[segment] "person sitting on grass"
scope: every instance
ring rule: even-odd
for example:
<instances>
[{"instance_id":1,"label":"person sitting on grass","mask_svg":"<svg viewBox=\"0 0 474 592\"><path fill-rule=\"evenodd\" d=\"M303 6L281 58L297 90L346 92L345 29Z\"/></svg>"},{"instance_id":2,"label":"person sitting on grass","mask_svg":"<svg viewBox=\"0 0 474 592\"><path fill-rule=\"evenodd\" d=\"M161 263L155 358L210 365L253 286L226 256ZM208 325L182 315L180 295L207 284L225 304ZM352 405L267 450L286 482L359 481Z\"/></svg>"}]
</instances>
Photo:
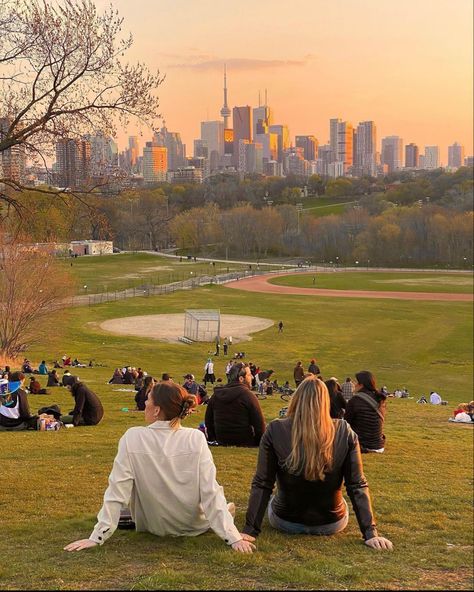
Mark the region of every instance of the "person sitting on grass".
<instances>
[{"instance_id":1,"label":"person sitting on grass","mask_svg":"<svg viewBox=\"0 0 474 592\"><path fill-rule=\"evenodd\" d=\"M47 387L51 387L60 386L60 382L57 374L57 370L53 368L48 374L48 376Z\"/></svg>"},{"instance_id":2,"label":"person sitting on grass","mask_svg":"<svg viewBox=\"0 0 474 592\"><path fill-rule=\"evenodd\" d=\"M368 485L363 472L362 460L357 436L345 420L330 418L330 401L326 385L312 374L304 380L295 391L289 404L286 417L272 421L268 426L261 440L256 470L252 483L243 532L251 542L260 534L263 518L267 509L270 526L287 534L330 535L338 533L346 528L349 518L348 506L342 495L343 480L352 504L365 544L373 549L390 550L394 547L389 540L378 535L372 510ZM276 494L271 496L276 481Z\"/></svg>"},{"instance_id":3,"label":"person sitting on grass","mask_svg":"<svg viewBox=\"0 0 474 592\"><path fill-rule=\"evenodd\" d=\"M68 386L74 383L76 377L71 374L69 370L66 370L63 375L61 380L63 386Z\"/></svg>"},{"instance_id":4,"label":"person sitting on grass","mask_svg":"<svg viewBox=\"0 0 474 592\"><path fill-rule=\"evenodd\" d=\"M120 368L115 368L112 378L109 380L109 384L123 384L123 376L122 372Z\"/></svg>"},{"instance_id":5,"label":"person sitting on grass","mask_svg":"<svg viewBox=\"0 0 474 592\"><path fill-rule=\"evenodd\" d=\"M97 425L102 419L104 412L102 404L98 396L87 387L83 382L79 381L79 377L74 377L74 382L66 387L70 390L75 402L75 407L69 414L61 416L61 421L65 424L73 424L74 426L93 425Z\"/></svg>"},{"instance_id":6,"label":"person sitting on grass","mask_svg":"<svg viewBox=\"0 0 474 592\"><path fill-rule=\"evenodd\" d=\"M352 428L358 435L362 453L371 452L384 453L385 437L383 431L386 409L386 396L377 390L375 378L371 372L367 371L360 371L356 376L355 394L348 402L346 407L345 418Z\"/></svg>"},{"instance_id":7,"label":"person sitting on grass","mask_svg":"<svg viewBox=\"0 0 474 592\"><path fill-rule=\"evenodd\" d=\"M25 374L21 372L11 372L8 386L10 390L5 393L0 396L0 431L18 431L37 428L37 416L31 415L26 392L24 388Z\"/></svg>"},{"instance_id":8,"label":"person sitting on grass","mask_svg":"<svg viewBox=\"0 0 474 592\"><path fill-rule=\"evenodd\" d=\"M330 414L332 418L337 419L342 419L344 416L346 405L346 401L343 396L341 388L336 378L333 377L326 381L325 380L326 387L327 387L330 399Z\"/></svg>"},{"instance_id":9,"label":"person sitting on grass","mask_svg":"<svg viewBox=\"0 0 474 592\"><path fill-rule=\"evenodd\" d=\"M31 376L30 379L29 390L31 394L47 394L47 390L44 388L42 388L40 382L33 376Z\"/></svg>"},{"instance_id":10,"label":"person sitting on grass","mask_svg":"<svg viewBox=\"0 0 474 592\"><path fill-rule=\"evenodd\" d=\"M98 515L98 521L89 538L76 541L66 546L65 551L77 551L101 545L112 536L118 525L122 508L130 505L131 515L137 531L150 533L159 536L197 536L211 529L236 552L252 553L256 546L245 540L235 526L232 513L236 511L234 504L227 504L222 488L216 480L216 468L205 438L200 430L182 427L181 422L196 405L194 396L190 395L179 384L167 382L156 384L146 402L145 413L146 427L133 427L128 429L119 441L118 450L109 479L109 485L104 495L103 505Z\"/></svg>"},{"instance_id":11,"label":"person sitting on grass","mask_svg":"<svg viewBox=\"0 0 474 592\"><path fill-rule=\"evenodd\" d=\"M156 383L152 376L146 376L144 380L142 388L137 392L135 396L136 408L139 411L145 411L145 404L150 392L154 387Z\"/></svg>"},{"instance_id":12,"label":"person sitting on grass","mask_svg":"<svg viewBox=\"0 0 474 592\"><path fill-rule=\"evenodd\" d=\"M48 369L45 360L43 360L39 366L38 369L38 374L43 375L48 375Z\"/></svg>"},{"instance_id":13,"label":"person sitting on grass","mask_svg":"<svg viewBox=\"0 0 474 592\"><path fill-rule=\"evenodd\" d=\"M214 393L208 402L205 417L205 423L209 441L216 442L220 445L230 446L255 447L259 445L260 439L265 429L265 422L259 402L250 389L252 377L249 368L242 363L235 363L230 371L228 384L214 389Z\"/></svg>"},{"instance_id":14,"label":"person sitting on grass","mask_svg":"<svg viewBox=\"0 0 474 592\"><path fill-rule=\"evenodd\" d=\"M33 374L34 372L34 371L29 360L25 358L23 363L22 366L22 372L25 374Z\"/></svg>"}]
</instances>

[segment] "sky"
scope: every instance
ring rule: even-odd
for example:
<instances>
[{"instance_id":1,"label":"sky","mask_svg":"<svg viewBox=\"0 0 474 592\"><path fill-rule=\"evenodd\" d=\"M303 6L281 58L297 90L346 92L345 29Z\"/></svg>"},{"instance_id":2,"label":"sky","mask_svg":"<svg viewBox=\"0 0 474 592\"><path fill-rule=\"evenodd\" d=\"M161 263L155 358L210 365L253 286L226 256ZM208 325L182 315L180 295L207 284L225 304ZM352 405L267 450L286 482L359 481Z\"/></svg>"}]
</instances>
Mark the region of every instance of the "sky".
<instances>
[{"instance_id":1,"label":"sky","mask_svg":"<svg viewBox=\"0 0 474 592\"><path fill-rule=\"evenodd\" d=\"M159 91L161 112L169 130L180 132L190 156L194 139L200 136L200 121L219 119L223 100L223 64L227 64L229 106L258 105L258 94L268 90L268 103L274 113L274 123L288 124L292 140L295 135L314 134L322 145L329 139L329 119L335 117L350 121L355 127L360 121L375 120L379 145L383 136L400 135L406 143L417 142L421 153L425 145L440 145L442 163L447 163L447 146L455 141L465 145L466 154L473 154L473 0L113 0L113 5L124 18L123 30L133 34L134 44L128 53L130 61L140 60L167 77ZM119 134L119 145L123 146L127 134L137 132L132 128ZM95 0L99 9L105 8L111 0ZM143 130L143 141L149 140L149 131Z\"/></svg>"}]
</instances>

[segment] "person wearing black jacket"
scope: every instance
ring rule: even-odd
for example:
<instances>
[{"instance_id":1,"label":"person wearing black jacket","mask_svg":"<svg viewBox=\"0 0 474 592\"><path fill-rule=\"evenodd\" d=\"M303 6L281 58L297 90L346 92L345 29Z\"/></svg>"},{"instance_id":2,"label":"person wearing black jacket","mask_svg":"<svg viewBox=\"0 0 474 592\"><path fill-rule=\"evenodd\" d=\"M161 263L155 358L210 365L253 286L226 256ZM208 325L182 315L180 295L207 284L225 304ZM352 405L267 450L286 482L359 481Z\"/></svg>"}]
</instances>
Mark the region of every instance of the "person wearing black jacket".
<instances>
[{"instance_id":1,"label":"person wearing black jacket","mask_svg":"<svg viewBox=\"0 0 474 592\"><path fill-rule=\"evenodd\" d=\"M319 375L320 373L320 369L318 365L316 363L315 359L311 359L310 363L308 367L308 372L313 374L315 375Z\"/></svg>"},{"instance_id":2,"label":"person wearing black jacket","mask_svg":"<svg viewBox=\"0 0 474 592\"><path fill-rule=\"evenodd\" d=\"M20 388L10 394L2 396L0 403L0 431L13 431L31 429L36 429L37 417L31 415L26 391L24 389L25 375L21 372L11 372L9 380L12 382L20 382Z\"/></svg>"},{"instance_id":3,"label":"person wearing black jacket","mask_svg":"<svg viewBox=\"0 0 474 592\"><path fill-rule=\"evenodd\" d=\"M330 416L334 419L342 419L344 416L346 405L346 401L342 394L342 390L339 384L335 378L332 378L324 382L328 390L330 401Z\"/></svg>"},{"instance_id":4,"label":"person wearing black jacket","mask_svg":"<svg viewBox=\"0 0 474 592\"><path fill-rule=\"evenodd\" d=\"M332 419L329 413L330 403L326 385L313 375L305 379L294 393L289 405L287 417L270 422L261 440L256 471L253 479L243 531L246 535L246 540L252 541L259 535L266 508L271 526L286 533L297 534L329 535L341 532L348 524L348 508L341 491L343 481L352 504L365 544L374 549L393 549L392 542L378 535L372 509L368 485L364 475L357 435L352 430L345 420ZM275 496L271 497L275 482L278 486Z\"/></svg>"},{"instance_id":5,"label":"person wearing black jacket","mask_svg":"<svg viewBox=\"0 0 474 592\"><path fill-rule=\"evenodd\" d=\"M101 402L97 395L93 392L83 383L77 380L74 383L68 386L75 401L75 406L68 416L62 416L60 420L64 423L71 423L75 426L84 425L97 425L102 419L104 412Z\"/></svg>"},{"instance_id":6,"label":"person wearing black jacket","mask_svg":"<svg viewBox=\"0 0 474 592\"><path fill-rule=\"evenodd\" d=\"M218 442L219 445L232 446L253 447L258 446L262 435L265 429L265 421L258 400L250 389L252 377L248 368L242 363L237 363L232 366L229 373L229 384L214 389L214 393L208 403L205 416L205 424L209 441Z\"/></svg>"},{"instance_id":7,"label":"person wearing black jacket","mask_svg":"<svg viewBox=\"0 0 474 592\"><path fill-rule=\"evenodd\" d=\"M359 439L362 452L374 452L383 453L385 445L385 436L383 431L386 409L386 395L377 390L375 378L371 372L367 371L362 371L356 374L357 383L355 387L355 394L348 402L346 407L345 418L352 428L357 434Z\"/></svg>"}]
</instances>

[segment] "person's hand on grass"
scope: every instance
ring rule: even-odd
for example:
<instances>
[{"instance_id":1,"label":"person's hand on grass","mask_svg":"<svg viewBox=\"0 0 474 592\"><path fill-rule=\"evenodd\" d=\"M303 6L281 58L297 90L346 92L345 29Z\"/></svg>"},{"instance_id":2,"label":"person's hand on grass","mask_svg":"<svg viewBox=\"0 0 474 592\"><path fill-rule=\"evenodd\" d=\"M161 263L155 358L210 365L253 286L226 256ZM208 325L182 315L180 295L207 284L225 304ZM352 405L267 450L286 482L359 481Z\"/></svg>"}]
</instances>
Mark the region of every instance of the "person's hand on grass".
<instances>
[{"instance_id":1,"label":"person's hand on grass","mask_svg":"<svg viewBox=\"0 0 474 592\"><path fill-rule=\"evenodd\" d=\"M74 551L78 551L90 548L97 546L97 543L89 539L82 539L71 543L65 547L64 546L64 550L69 552Z\"/></svg>"},{"instance_id":2,"label":"person's hand on grass","mask_svg":"<svg viewBox=\"0 0 474 592\"><path fill-rule=\"evenodd\" d=\"M250 542L255 542L256 538L248 534L244 533L240 533L242 540Z\"/></svg>"},{"instance_id":3,"label":"person's hand on grass","mask_svg":"<svg viewBox=\"0 0 474 592\"><path fill-rule=\"evenodd\" d=\"M243 539L237 541L231 545L232 549L237 552L245 553L249 553L251 554L256 549L255 545L250 542Z\"/></svg>"},{"instance_id":4,"label":"person's hand on grass","mask_svg":"<svg viewBox=\"0 0 474 592\"><path fill-rule=\"evenodd\" d=\"M365 544L370 547L377 550L393 550L393 545L391 541L381 536L372 537L372 538L365 541Z\"/></svg>"}]
</instances>

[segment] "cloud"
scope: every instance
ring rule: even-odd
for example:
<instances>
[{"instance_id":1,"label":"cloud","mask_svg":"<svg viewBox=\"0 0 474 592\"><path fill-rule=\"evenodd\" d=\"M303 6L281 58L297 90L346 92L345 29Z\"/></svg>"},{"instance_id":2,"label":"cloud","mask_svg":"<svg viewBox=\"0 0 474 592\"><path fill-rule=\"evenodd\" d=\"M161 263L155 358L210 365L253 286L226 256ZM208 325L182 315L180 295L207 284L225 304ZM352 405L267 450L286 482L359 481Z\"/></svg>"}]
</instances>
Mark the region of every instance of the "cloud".
<instances>
[{"instance_id":1,"label":"cloud","mask_svg":"<svg viewBox=\"0 0 474 592\"><path fill-rule=\"evenodd\" d=\"M203 71L211 71L213 70L222 71L224 64L226 64L228 71L243 71L293 67L301 67L307 64L314 56L310 55L306 55L303 59L290 60L270 59L235 58L225 59L196 59L196 56L191 57L189 62L173 63L168 66L169 68L182 69L189 69Z\"/></svg>"}]
</instances>

